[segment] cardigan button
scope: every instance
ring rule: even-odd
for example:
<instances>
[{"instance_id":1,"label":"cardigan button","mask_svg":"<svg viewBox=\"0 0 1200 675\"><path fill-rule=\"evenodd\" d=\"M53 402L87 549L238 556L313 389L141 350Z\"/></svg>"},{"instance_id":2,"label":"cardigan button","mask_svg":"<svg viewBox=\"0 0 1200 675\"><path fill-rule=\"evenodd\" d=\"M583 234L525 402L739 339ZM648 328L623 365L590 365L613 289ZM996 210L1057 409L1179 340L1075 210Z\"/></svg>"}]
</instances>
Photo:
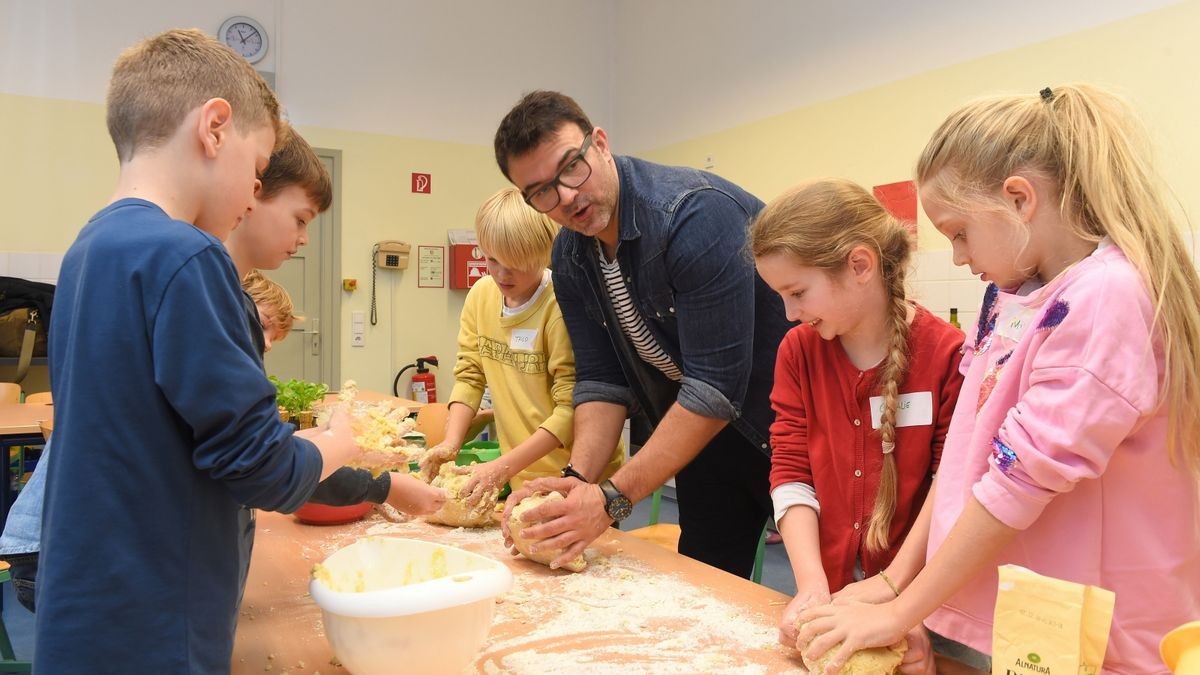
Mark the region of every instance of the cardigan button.
<instances>
[{"instance_id":1,"label":"cardigan button","mask_svg":"<svg viewBox=\"0 0 1200 675\"><path fill-rule=\"evenodd\" d=\"M853 525L854 529L856 530L860 529L860 524L859 522L855 522Z\"/></svg>"},{"instance_id":2,"label":"cardigan button","mask_svg":"<svg viewBox=\"0 0 1200 675\"><path fill-rule=\"evenodd\" d=\"M861 426L861 420L859 419L855 419L853 422L854 426L859 427L857 426Z\"/></svg>"},{"instance_id":3,"label":"cardigan button","mask_svg":"<svg viewBox=\"0 0 1200 675\"><path fill-rule=\"evenodd\" d=\"M862 471L858 469L857 468L854 472L855 477L861 477L862 475Z\"/></svg>"},{"instance_id":4,"label":"cardigan button","mask_svg":"<svg viewBox=\"0 0 1200 675\"><path fill-rule=\"evenodd\" d=\"M763 443L762 445L761 443L761 449L765 450L769 447L767 443Z\"/></svg>"}]
</instances>

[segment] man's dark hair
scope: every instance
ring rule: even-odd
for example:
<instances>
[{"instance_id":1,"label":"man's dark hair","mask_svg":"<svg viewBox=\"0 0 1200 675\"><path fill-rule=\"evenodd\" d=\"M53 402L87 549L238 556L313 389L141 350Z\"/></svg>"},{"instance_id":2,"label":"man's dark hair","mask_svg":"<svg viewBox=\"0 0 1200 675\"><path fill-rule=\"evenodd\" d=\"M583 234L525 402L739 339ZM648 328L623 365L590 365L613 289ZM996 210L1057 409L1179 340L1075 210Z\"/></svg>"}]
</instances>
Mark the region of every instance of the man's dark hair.
<instances>
[{"instance_id":1,"label":"man's dark hair","mask_svg":"<svg viewBox=\"0 0 1200 675\"><path fill-rule=\"evenodd\" d=\"M514 106L501 122L495 136L494 146L497 163L504 176L509 179L508 160L530 151L566 123L575 123L586 135L592 131L593 125L575 100L564 94L552 91L538 90L527 94Z\"/></svg>"}]
</instances>

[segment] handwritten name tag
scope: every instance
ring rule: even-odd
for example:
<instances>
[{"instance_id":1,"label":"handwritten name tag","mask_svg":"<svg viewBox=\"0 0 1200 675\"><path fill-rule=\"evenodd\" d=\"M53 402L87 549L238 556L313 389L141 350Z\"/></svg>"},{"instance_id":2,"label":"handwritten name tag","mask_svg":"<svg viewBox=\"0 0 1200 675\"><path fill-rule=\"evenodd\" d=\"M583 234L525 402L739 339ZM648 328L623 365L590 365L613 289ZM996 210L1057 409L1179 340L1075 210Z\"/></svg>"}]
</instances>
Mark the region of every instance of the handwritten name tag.
<instances>
[{"instance_id":1,"label":"handwritten name tag","mask_svg":"<svg viewBox=\"0 0 1200 675\"><path fill-rule=\"evenodd\" d=\"M514 329L511 334L509 348L515 350L533 350L538 331L537 329Z\"/></svg>"},{"instance_id":2,"label":"handwritten name tag","mask_svg":"<svg viewBox=\"0 0 1200 675\"><path fill-rule=\"evenodd\" d=\"M921 426L932 424L933 405L931 391L903 394L898 397L897 406L897 427ZM875 430L880 428L881 418L884 405L884 396L875 396L870 398L869 402L872 418L872 426Z\"/></svg>"}]
</instances>

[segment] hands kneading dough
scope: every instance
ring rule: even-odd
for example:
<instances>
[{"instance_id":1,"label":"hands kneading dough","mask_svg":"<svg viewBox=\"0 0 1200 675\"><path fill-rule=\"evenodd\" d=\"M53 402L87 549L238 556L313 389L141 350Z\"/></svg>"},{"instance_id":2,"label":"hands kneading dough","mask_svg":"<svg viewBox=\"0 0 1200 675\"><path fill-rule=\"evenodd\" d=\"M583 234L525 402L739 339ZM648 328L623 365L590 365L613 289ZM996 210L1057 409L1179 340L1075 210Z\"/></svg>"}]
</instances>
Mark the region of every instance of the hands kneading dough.
<instances>
[{"instance_id":1,"label":"hands kneading dough","mask_svg":"<svg viewBox=\"0 0 1200 675\"><path fill-rule=\"evenodd\" d=\"M562 554L562 549L545 550L530 554L529 547L532 542L523 536L523 530L527 527L538 523L527 523L521 520L522 514L529 510L546 503L565 500L563 496L555 491L550 493L537 493L524 499L512 509L508 521L508 529L514 544L520 553L531 560L547 565ZM573 572L582 572L586 567L586 562L582 556L578 556L562 567Z\"/></svg>"},{"instance_id":2,"label":"hands kneading dough","mask_svg":"<svg viewBox=\"0 0 1200 675\"><path fill-rule=\"evenodd\" d=\"M457 527L485 527L495 524L494 513L500 488L493 488L475 505L468 504L466 500L468 494L462 490L471 477L467 474L461 474L455 471L455 464L451 462L442 465L437 475L429 485L438 488L443 488L447 495L446 503L436 512L425 517L427 521Z\"/></svg>"},{"instance_id":3,"label":"hands kneading dough","mask_svg":"<svg viewBox=\"0 0 1200 675\"><path fill-rule=\"evenodd\" d=\"M906 639L901 640L889 646L863 649L852 654L843 667L838 671L838 675L891 675L897 672L908 647ZM825 669L842 645L840 641L819 658L812 661L802 657L806 668L811 673L824 673ZM805 645L797 643L796 648L803 654ZM796 628L798 632L802 624L798 622Z\"/></svg>"}]
</instances>

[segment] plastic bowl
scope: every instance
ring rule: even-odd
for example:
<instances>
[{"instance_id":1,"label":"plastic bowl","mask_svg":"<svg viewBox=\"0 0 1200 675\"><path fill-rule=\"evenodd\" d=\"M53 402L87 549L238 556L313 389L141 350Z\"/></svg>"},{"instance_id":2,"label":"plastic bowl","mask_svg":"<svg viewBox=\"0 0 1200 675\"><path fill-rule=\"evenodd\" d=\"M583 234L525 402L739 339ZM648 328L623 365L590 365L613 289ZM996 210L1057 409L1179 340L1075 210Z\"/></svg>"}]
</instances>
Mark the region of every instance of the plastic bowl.
<instances>
[{"instance_id":1,"label":"plastic bowl","mask_svg":"<svg viewBox=\"0 0 1200 675\"><path fill-rule=\"evenodd\" d=\"M373 504L369 502L346 506L332 506L308 502L293 513L300 522L315 525L337 525L357 521L364 517L371 509Z\"/></svg>"},{"instance_id":2,"label":"plastic bowl","mask_svg":"<svg viewBox=\"0 0 1200 675\"><path fill-rule=\"evenodd\" d=\"M404 538L366 537L334 553L315 569L309 591L322 611L325 633L338 660L354 675L384 675L399 671L427 674L458 673L471 662L486 639L492 623L495 597L511 588L512 576L507 566L495 560L454 547Z\"/></svg>"}]
</instances>

